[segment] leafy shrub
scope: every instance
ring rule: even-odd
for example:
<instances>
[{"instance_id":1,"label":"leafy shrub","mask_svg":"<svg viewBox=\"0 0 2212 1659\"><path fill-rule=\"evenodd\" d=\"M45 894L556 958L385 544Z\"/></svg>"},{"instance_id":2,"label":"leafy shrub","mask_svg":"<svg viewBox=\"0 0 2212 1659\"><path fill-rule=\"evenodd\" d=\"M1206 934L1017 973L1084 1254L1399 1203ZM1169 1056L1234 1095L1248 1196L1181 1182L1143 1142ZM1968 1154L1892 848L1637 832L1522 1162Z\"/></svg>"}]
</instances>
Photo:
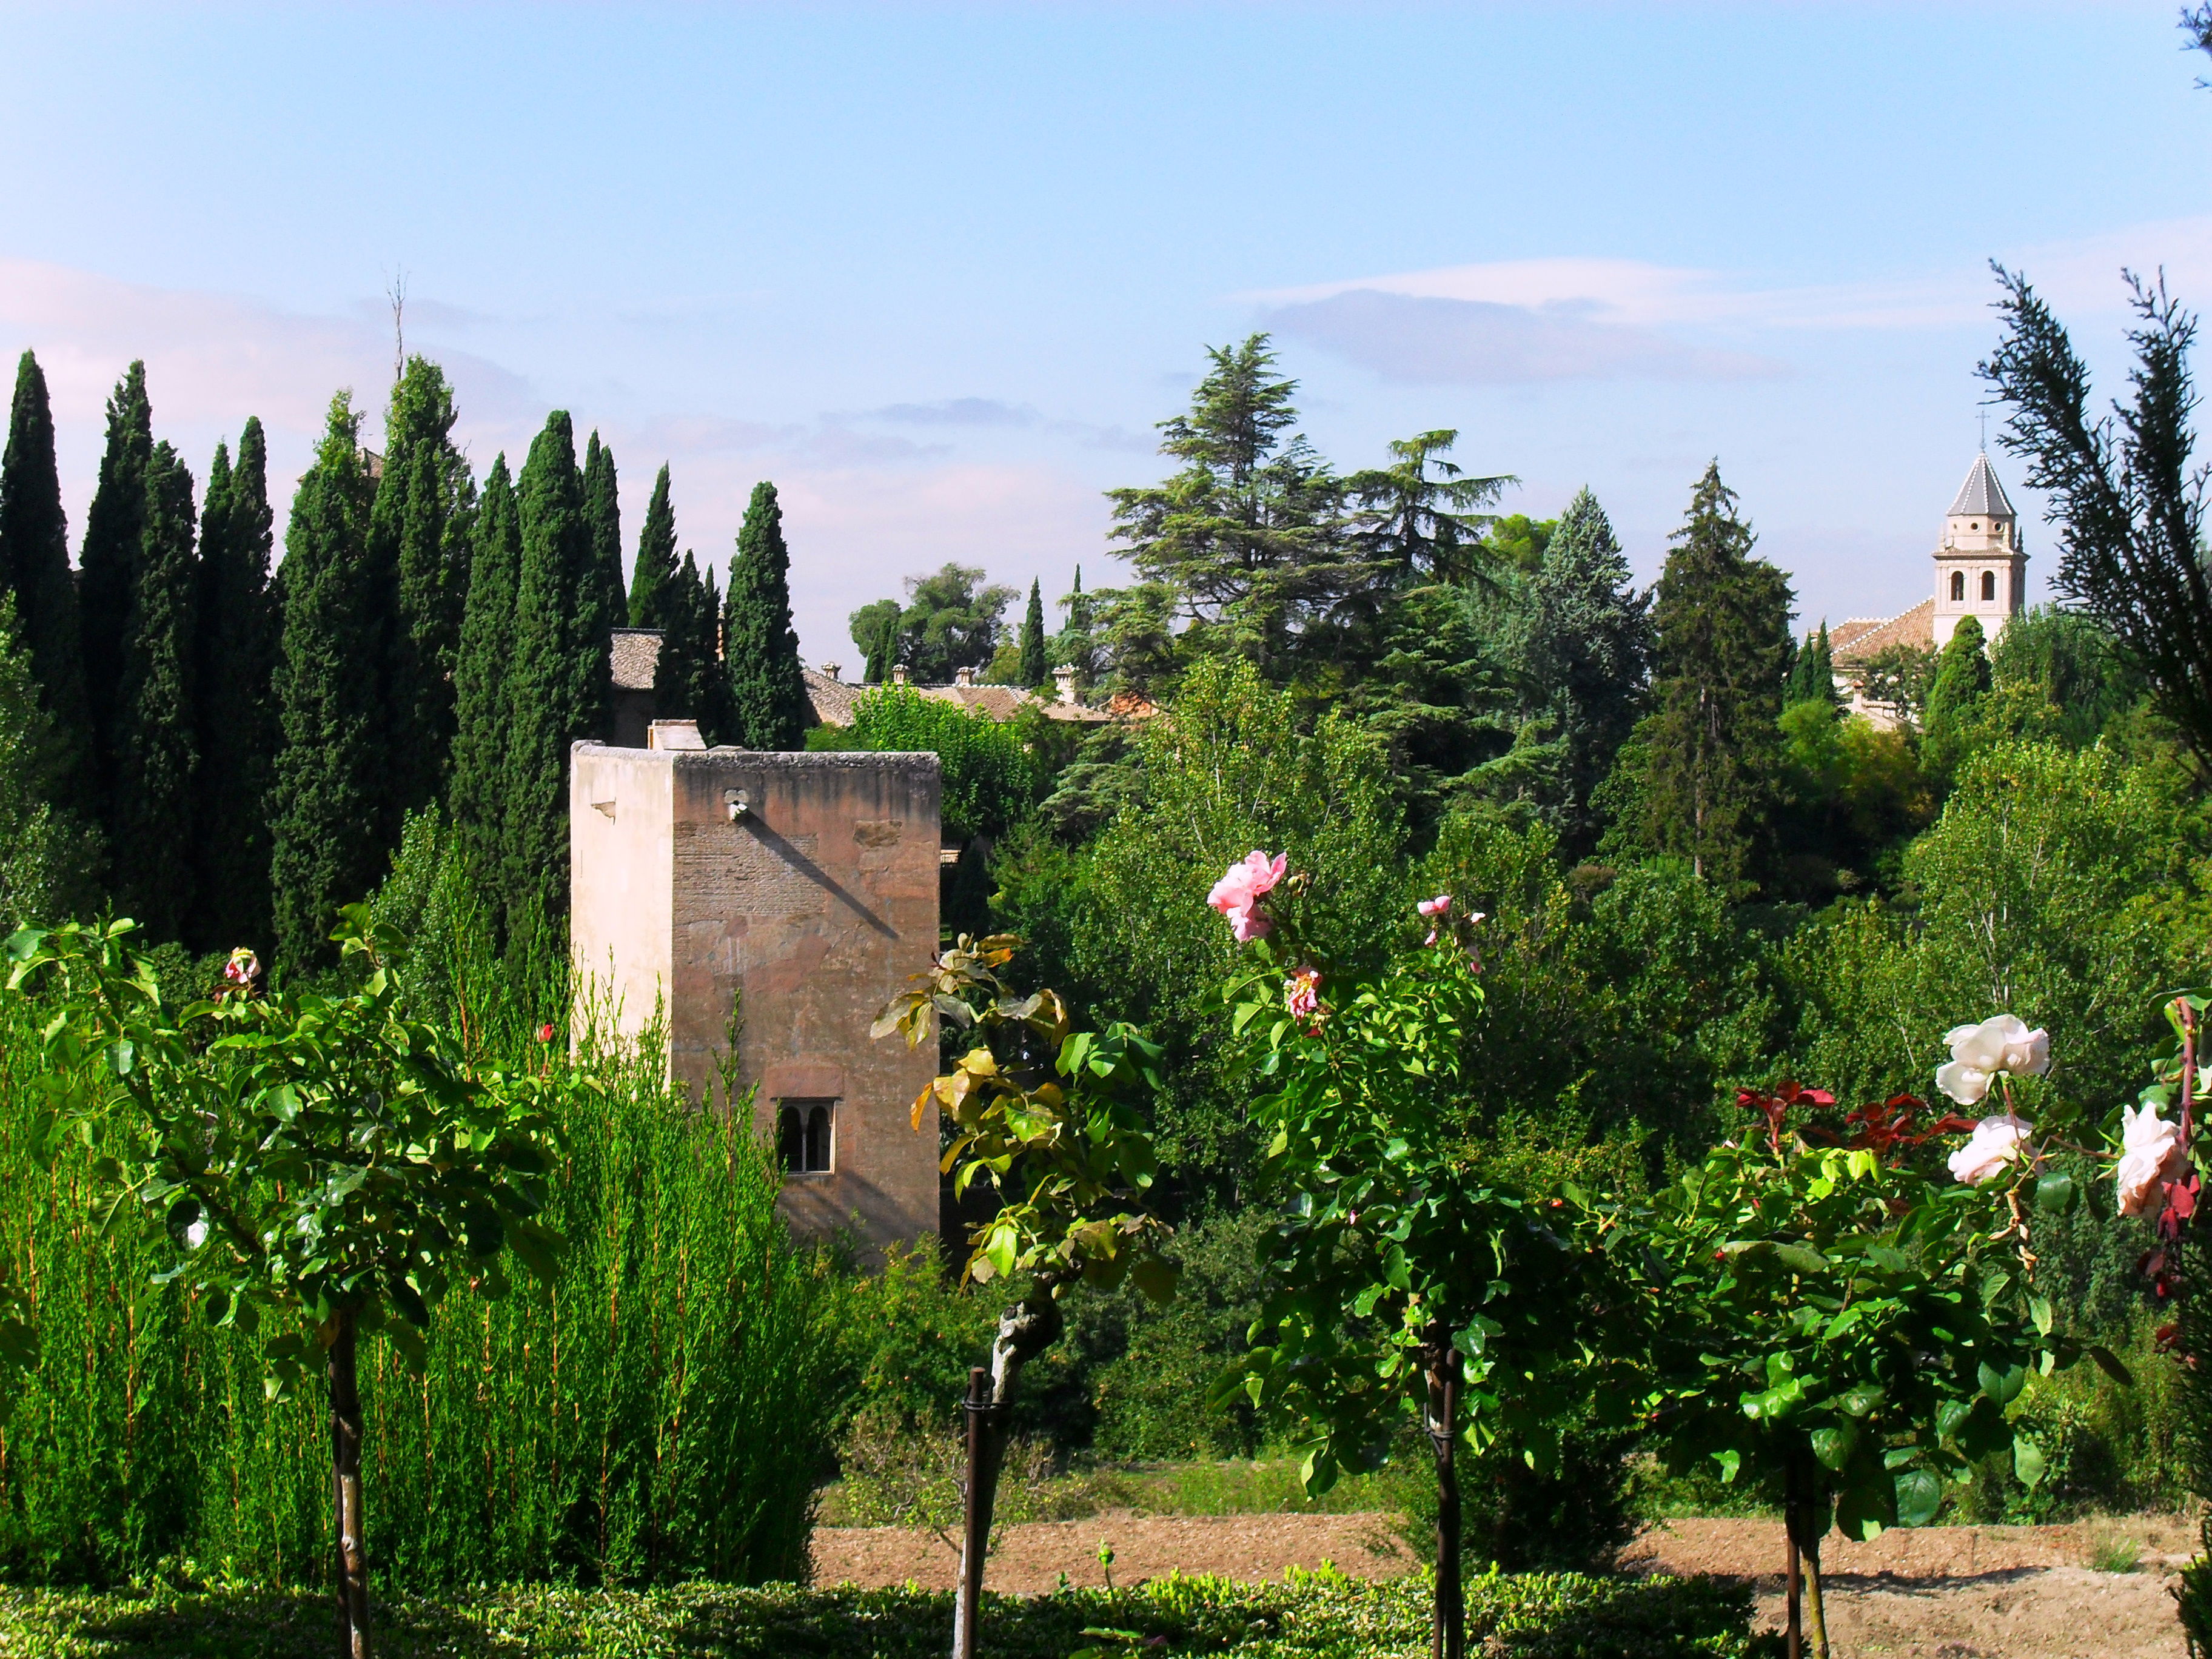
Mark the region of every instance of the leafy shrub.
<instances>
[{"instance_id":1,"label":"leafy shrub","mask_svg":"<svg viewBox=\"0 0 2212 1659\"><path fill-rule=\"evenodd\" d=\"M951 1624L951 1594L910 1590L746 1589L696 1583L642 1594L535 1586L477 1595L455 1607L402 1599L380 1607L379 1650L394 1659L509 1659L509 1656L590 1653L605 1659L656 1659L709 1652L736 1659L781 1659L798 1653L849 1659L938 1659ZM1425 1578L1419 1575L1377 1584L1293 1570L1286 1583L1259 1585L1176 1577L1119 1591L1074 1589L1034 1599L985 1595L980 1634L996 1659L1063 1659L1075 1652L1235 1656L1235 1659L1414 1659L1429 1652ZM1471 1649L1498 1659L1776 1659L1780 1638L1751 1634L1752 1588L1726 1580L1480 1577L1468 1583ZM331 1645L328 1607L281 1595L161 1589L113 1596L0 1589L0 1646L36 1653L75 1652L97 1640L152 1659L223 1652L240 1659L319 1659Z\"/></svg>"},{"instance_id":2,"label":"leafy shrub","mask_svg":"<svg viewBox=\"0 0 2212 1659\"><path fill-rule=\"evenodd\" d=\"M942 763L942 826L947 838L964 842L975 836L999 837L1030 814L1040 795L1037 769L1016 728L945 699L927 696L909 685L872 688L854 701L853 726L844 729L819 726L808 733L809 749L935 752Z\"/></svg>"}]
</instances>

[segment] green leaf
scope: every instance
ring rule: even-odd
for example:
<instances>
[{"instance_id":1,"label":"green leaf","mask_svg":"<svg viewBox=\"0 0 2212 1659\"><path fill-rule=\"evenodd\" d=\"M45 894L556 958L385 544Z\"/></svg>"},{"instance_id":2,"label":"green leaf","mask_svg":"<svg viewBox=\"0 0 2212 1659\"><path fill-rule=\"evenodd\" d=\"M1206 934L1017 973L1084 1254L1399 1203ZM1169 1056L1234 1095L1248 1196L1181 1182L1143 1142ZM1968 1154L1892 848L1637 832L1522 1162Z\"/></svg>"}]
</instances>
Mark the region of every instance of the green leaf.
<instances>
[{"instance_id":1,"label":"green leaf","mask_svg":"<svg viewBox=\"0 0 2212 1659\"><path fill-rule=\"evenodd\" d=\"M2023 1486L2032 1488L2039 1483L2045 1473L2045 1460L2039 1447L2024 1434L2015 1435L2013 1446L2014 1474Z\"/></svg>"},{"instance_id":2,"label":"green leaf","mask_svg":"<svg viewBox=\"0 0 2212 1659\"><path fill-rule=\"evenodd\" d=\"M2017 1397L2025 1383L2027 1373L2024 1366L2014 1363L2000 1370L1984 1360L1978 1367L1978 1382L1982 1393L1999 1407L2008 1405Z\"/></svg>"},{"instance_id":3,"label":"green leaf","mask_svg":"<svg viewBox=\"0 0 2212 1659\"><path fill-rule=\"evenodd\" d=\"M1814 1455L1826 1468L1840 1472L1848 1465L1859 1437L1859 1427L1855 1422L1816 1429L1810 1433L1809 1439Z\"/></svg>"},{"instance_id":4,"label":"green leaf","mask_svg":"<svg viewBox=\"0 0 2212 1659\"><path fill-rule=\"evenodd\" d=\"M2049 1171L2039 1177L2036 1182L2035 1202L2038 1208L2050 1213L2063 1214L2071 1208L2075 1196L2075 1185L2071 1175Z\"/></svg>"},{"instance_id":5,"label":"green leaf","mask_svg":"<svg viewBox=\"0 0 2212 1659\"><path fill-rule=\"evenodd\" d=\"M1926 1469L1912 1468L1901 1471L1895 1476L1895 1507L1898 1524L1908 1527L1925 1526L1934 1520L1941 1505L1942 1484L1935 1474Z\"/></svg>"},{"instance_id":6,"label":"green leaf","mask_svg":"<svg viewBox=\"0 0 2212 1659\"><path fill-rule=\"evenodd\" d=\"M2126 1387L2133 1387L2135 1381L2130 1370L2110 1349L2101 1345L2092 1345L2087 1351L2092 1360L2106 1374Z\"/></svg>"},{"instance_id":7,"label":"green leaf","mask_svg":"<svg viewBox=\"0 0 2212 1659\"><path fill-rule=\"evenodd\" d=\"M1721 1468L1723 1484L1731 1484L1737 1479L1741 1465L1741 1454L1738 1449L1730 1449L1709 1454Z\"/></svg>"},{"instance_id":8,"label":"green leaf","mask_svg":"<svg viewBox=\"0 0 2212 1659\"><path fill-rule=\"evenodd\" d=\"M1774 1246L1773 1252L1776 1259L1798 1274L1817 1273L1826 1270L1830 1265L1828 1258L1817 1250L1798 1243L1780 1243Z\"/></svg>"},{"instance_id":9,"label":"green leaf","mask_svg":"<svg viewBox=\"0 0 2212 1659\"><path fill-rule=\"evenodd\" d=\"M1875 1464L1839 1493L1835 1523L1847 1536L1869 1542L1889 1527L1898 1524L1896 1484Z\"/></svg>"}]
</instances>

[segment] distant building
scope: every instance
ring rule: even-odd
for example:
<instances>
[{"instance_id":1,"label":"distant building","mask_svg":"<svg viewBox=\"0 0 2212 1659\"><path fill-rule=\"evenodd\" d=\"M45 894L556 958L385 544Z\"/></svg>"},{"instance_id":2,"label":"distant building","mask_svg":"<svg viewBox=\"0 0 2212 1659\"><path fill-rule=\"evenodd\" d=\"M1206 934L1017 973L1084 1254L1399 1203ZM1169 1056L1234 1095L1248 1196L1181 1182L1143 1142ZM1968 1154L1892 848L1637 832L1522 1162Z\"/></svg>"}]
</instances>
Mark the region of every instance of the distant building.
<instances>
[{"instance_id":1,"label":"distant building","mask_svg":"<svg viewBox=\"0 0 2212 1659\"><path fill-rule=\"evenodd\" d=\"M1984 453L1978 454L1946 517L1942 540L1935 552L1935 593L1894 618L1851 618L1829 630L1837 687L1851 710L1885 727L1896 724L1896 709L1867 697L1863 683L1868 663L1893 645L1939 650L1948 642L1963 617L1975 616L1990 644L2025 605L2027 556L2021 547L2017 515Z\"/></svg>"}]
</instances>

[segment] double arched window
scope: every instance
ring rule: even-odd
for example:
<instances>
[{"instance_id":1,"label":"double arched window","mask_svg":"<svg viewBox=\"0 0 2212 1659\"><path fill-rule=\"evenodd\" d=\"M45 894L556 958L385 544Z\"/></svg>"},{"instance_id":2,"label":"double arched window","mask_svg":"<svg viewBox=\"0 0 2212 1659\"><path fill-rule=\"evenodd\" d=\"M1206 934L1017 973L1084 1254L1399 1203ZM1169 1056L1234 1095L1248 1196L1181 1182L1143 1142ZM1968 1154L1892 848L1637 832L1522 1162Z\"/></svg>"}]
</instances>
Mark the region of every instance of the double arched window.
<instances>
[{"instance_id":1,"label":"double arched window","mask_svg":"<svg viewBox=\"0 0 2212 1659\"><path fill-rule=\"evenodd\" d=\"M778 1143L781 1165L787 1174L829 1173L834 1166L835 1102L823 1100L786 1100L780 1103Z\"/></svg>"}]
</instances>

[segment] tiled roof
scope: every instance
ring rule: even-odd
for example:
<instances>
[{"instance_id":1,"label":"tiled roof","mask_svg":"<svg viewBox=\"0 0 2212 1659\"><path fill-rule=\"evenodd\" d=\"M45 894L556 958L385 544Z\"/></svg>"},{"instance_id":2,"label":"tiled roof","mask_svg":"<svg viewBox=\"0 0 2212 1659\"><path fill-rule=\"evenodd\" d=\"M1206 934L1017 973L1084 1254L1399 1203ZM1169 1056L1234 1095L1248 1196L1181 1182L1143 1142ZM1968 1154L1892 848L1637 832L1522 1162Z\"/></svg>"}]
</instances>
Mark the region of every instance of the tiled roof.
<instances>
[{"instance_id":1,"label":"tiled roof","mask_svg":"<svg viewBox=\"0 0 2212 1659\"><path fill-rule=\"evenodd\" d=\"M1949 516L2014 516L2014 510L1984 453L1978 454L1949 511Z\"/></svg>"},{"instance_id":2,"label":"tiled roof","mask_svg":"<svg viewBox=\"0 0 2212 1659\"><path fill-rule=\"evenodd\" d=\"M815 724L842 727L853 725L853 704L865 688L843 683L811 668L802 668L802 676Z\"/></svg>"},{"instance_id":3,"label":"tiled roof","mask_svg":"<svg viewBox=\"0 0 2212 1659\"><path fill-rule=\"evenodd\" d=\"M651 690L653 687L662 636L662 630L620 628L612 630L612 680L616 690Z\"/></svg>"},{"instance_id":4,"label":"tiled roof","mask_svg":"<svg viewBox=\"0 0 2212 1659\"><path fill-rule=\"evenodd\" d=\"M1831 659L1840 667L1862 663L1893 644L1907 644L1925 649L1933 646L1935 600L1932 596L1898 617L1886 620L1852 619L1830 630Z\"/></svg>"},{"instance_id":5,"label":"tiled roof","mask_svg":"<svg viewBox=\"0 0 2212 1659\"><path fill-rule=\"evenodd\" d=\"M1037 701L1032 693L1018 687L975 684L964 685L917 687L925 696L955 702L969 710L981 712L994 721L1001 723L1012 720L1024 707Z\"/></svg>"}]
</instances>

